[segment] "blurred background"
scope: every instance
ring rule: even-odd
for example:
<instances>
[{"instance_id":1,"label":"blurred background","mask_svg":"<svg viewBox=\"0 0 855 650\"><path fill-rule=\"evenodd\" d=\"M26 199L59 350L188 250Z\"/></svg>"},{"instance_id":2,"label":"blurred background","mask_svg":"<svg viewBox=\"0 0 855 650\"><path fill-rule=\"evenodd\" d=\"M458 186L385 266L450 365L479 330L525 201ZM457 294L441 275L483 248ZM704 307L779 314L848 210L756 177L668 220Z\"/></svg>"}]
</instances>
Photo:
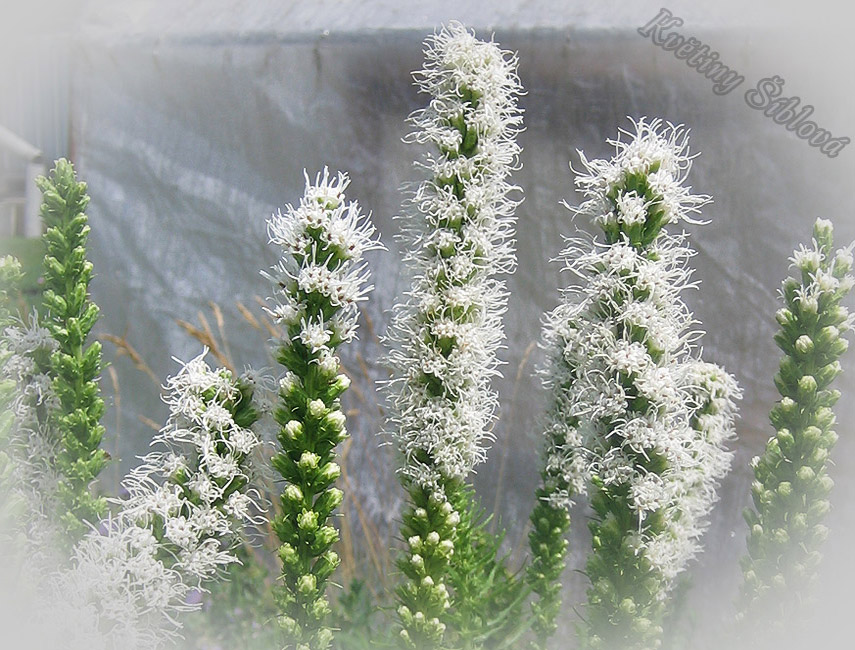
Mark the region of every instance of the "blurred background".
<instances>
[{"instance_id":1,"label":"blurred background","mask_svg":"<svg viewBox=\"0 0 855 650\"><path fill-rule=\"evenodd\" d=\"M810 9L786 3L672 2L666 7L685 21L676 31L702 40L746 80L727 96L715 95L710 81L636 32L658 14L662 2L523 0L488 2L206 0L202 1L54 0L3 5L0 26L0 252L22 256L33 291L38 286L38 200L32 180L60 156L70 157L89 186L94 298L103 311L98 330L109 363L101 382L108 403L106 447L114 460L101 479L101 490L112 495L166 416L158 386L178 367L171 357L190 359L207 343L221 364L272 368L267 343L274 332L259 305L270 290L258 272L276 262L264 228L269 213L302 195L304 167L312 176L325 165L351 174L349 195L369 210L388 250L370 256L375 291L365 305L359 343L343 351L343 361L355 384L345 397L352 437L344 449L346 475L341 583L360 576L378 591L395 579L390 545L394 545L402 493L395 478L393 449L383 445L384 411L374 383L387 375L378 360L389 310L408 285L396 239L403 183L420 178L412 163L421 150L402 143L408 114L423 104L410 74L422 65L422 40L439 25L455 18L519 54L526 130L520 137L523 168L512 177L526 197L518 212L518 270L507 282L511 292L495 445L474 480L484 505L507 530L506 544L517 566L526 558L526 529L538 473L543 393L536 375L541 316L555 306L568 279L553 262L564 237L588 228L558 203L577 203L569 161L612 154L605 140L630 125L627 117L657 117L692 127L692 150L701 153L689 178L694 190L715 198L703 213L708 225L690 228L700 289L685 296L704 328L703 355L736 375L745 393L733 471L724 483L702 555L692 567L682 626L709 640L732 618L746 531L740 512L748 501L751 457L759 453L770 433L767 414L777 398L772 379L780 356L772 341L778 290L794 246L807 239L817 215L834 220L840 245L855 239L851 189L855 170L855 146L830 159L745 103L744 95L764 77L783 76L784 92L816 107L811 119L836 136L855 136L850 11L830 2L813 2ZM852 433L855 367L843 378L834 473L835 487L818 628L834 640L855 572L848 542L855 526L855 443ZM567 631L576 619L571 606L584 600L585 579L580 573L588 546L584 504L573 515L570 570L565 574Z\"/></svg>"}]
</instances>

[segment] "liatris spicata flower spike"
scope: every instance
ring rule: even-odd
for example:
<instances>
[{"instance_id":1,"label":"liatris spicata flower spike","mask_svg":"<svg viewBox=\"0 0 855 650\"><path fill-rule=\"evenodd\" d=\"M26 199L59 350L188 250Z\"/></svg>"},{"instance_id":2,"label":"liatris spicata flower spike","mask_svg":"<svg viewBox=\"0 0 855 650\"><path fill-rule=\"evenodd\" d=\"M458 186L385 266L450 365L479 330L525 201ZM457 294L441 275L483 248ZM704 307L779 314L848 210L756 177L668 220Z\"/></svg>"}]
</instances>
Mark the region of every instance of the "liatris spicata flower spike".
<instances>
[{"instance_id":1,"label":"liatris spicata flower spike","mask_svg":"<svg viewBox=\"0 0 855 650\"><path fill-rule=\"evenodd\" d=\"M424 69L413 74L421 90L432 96L429 105L409 118L415 129L406 141L433 146L421 162L429 177L419 184L411 200L412 215L405 222L403 238L408 248L405 260L414 280L406 302L397 306L387 337L392 349L388 358L394 376L388 385L391 430L404 460L401 474L412 503L403 518L402 535L409 545L400 567L409 580L399 588L401 635L407 644L420 648L435 647L445 634L443 616L450 603L445 581L449 559L454 551L454 531L461 517L452 504L465 479L484 456L497 399L489 384L497 369L496 351L503 337L501 317L507 303L504 283L495 276L512 271L515 265L512 241L515 203L508 194L516 189L506 181L518 161L519 148L514 139L522 121L515 97L520 93L515 56L491 42L480 41L459 23L452 23L426 40Z\"/></svg>"},{"instance_id":2,"label":"liatris spicata flower spike","mask_svg":"<svg viewBox=\"0 0 855 650\"><path fill-rule=\"evenodd\" d=\"M781 295L785 305L775 316L781 328L774 339L784 353L775 381L782 399L771 411L771 422L777 432L767 443L764 453L752 461L755 477L752 489L754 507L744 511L749 526L748 551L742 562L744 571L743 602L745 612L779 613L781 622L791 620L809 598L809 586L815 577L820 559L820 547L828 532L822 521L830 507L828 497L833 483L827 472L829 453L837 438L833 430L835 419L832 409L840 394L829 386L842 369L838 360L848 347L846 336L852 330L853 318L841 302L853 287L851 247L834 252L832 224L820 218L814 225L812 245L795 251L792 262L798 276L784 281Z\"/></svg>"},{"instance_id":3,"label":"liatris spicata flower spike","mask_svg":"<svg viewBox=\"0 0 855 650\"><path fill-rule=\"evenodd\" d=\"M590 583L586 621L580 630L585 648L649 648L658 645L669 586L695 552L715 497L716 483L729 470L730 456L723 446L733 435L734 400L740 396L735 381L719 368L692 358L693 320L680 295L691 279L687 261L692 254L682 236L669 235L664 226L688 220L708 198L690 194L682 184L690 166L685 129L640 119L629 141L613 140L617 153L611 161L582 159L584 170L575 181L587 200L575 211L602 226L605 242L574 240L562 254L566 268L579 277L583 286L565 291L565 302L548 316L544 336L548 360L544 375L552 396L546 423L547 453L531 540L534 559L528 578L540 598L535 607L535 628L541 648L553 629L559 602L558 578L563 565L566 510L576 496L591 491L593 550L586 565Z\"/></svg>"},{"instance_id":4,"label":"liatris spicata flower spike","mask_svg":"<svg viewBox=\"0 0 855 650\"><path fill-rule=\"evenodd\" d=\"M53 382L53 391L60 403L52 428L57 440L55 464L60 478L56 488L62 510L61 519L72 538L83 534L86 528L84 522L97 522L105 512L106 501L90 494L90 486L107 461L107 454L99 448L104 429L100 422L104 409L98 386L98 375L101 369L101 346L96 340L87 345L87 338L99 315L98 307L89 299L89 283L92 276L92 264L86 258L86 245L89 229L84 211L89 201L85 183L78 182L70 162L60 158L49 178L38 178L38 185L43 194L41 214L46 230L42 238L46 245L42 323L58 343L47 371Z\"/></svg>"},{"instance_id":5,"label":"liatris spicata flower spike","mask_svg":"<svg viewBox=\"0 0 855 650\"><path fill-rule=\"evenodd\" d=\"M122 483L129 497L117 501L118 514L102 522L100 531L93 530L76 545L71 567L54 576L49 619L57 624L63 648L78 650L100 647L110 650L140 650L161 647L178 632L180 613L200 608L202 602L191 595L217 576L220 569L238 560L232 547L243 524L254 522L259 511L255 491L248 487L250 457L261 441L251 428L260 416L253 402L253 385L224 369L212 370L203 359L208 350L184 365L179 373L167 381L165 399L170 411L169 421L152 442L158 449L149 453Z\"/></svg>"},{"instance_id":6,"label":"liatris spicata flower spike","mask_svg":"<svg viewBox=\"0 0 855 650\"><path fill-rule=\"evenodd\" d=\"M288 370L280 382L279 405L274 414L278 424L280 449L271 462L287 483L281 497L281 512L272 525L282 544L279 549L283 584L277 594L281 612L279 622L286 635L288 648L323 650L331 644L332 633L327 622L330 608L325 592L326 583L340 562L332 547L338 539L338 532L330 524L330 516L342 501L343 493L334 485L340 474L334 448L348 436L339 398L350 383L334 353L338 346L355 338L358 314L357 304L370 290L363 253L382 246L373 238L374 228L355 202L346 202L344 192L350 181L343 172L332 177L326 169L312 184L307 175L305 193L296 208L289 206L271 217L267 224L271 242L281 248L281 260L269 277L277 286L269 311L287 334L278 342L277 359Z\"/></svg>"}]
</instances>

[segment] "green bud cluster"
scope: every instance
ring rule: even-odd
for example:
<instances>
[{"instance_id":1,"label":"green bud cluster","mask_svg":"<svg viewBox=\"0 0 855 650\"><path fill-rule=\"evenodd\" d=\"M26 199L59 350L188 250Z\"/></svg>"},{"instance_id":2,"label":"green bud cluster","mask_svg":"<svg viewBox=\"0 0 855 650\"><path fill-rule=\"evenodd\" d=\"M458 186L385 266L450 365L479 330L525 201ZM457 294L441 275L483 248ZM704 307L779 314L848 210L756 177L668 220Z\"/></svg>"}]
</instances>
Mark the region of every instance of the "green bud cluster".
<instances>
[{"instance_id":1,"label":"green bud cluster","mask_svg":"<svg viewBox=\"0 0 855 650\"><path fill-rule=\"evenodd\" d=\"M442 620L451 604L447 587L444 582L451 558L455 553L455 531L460 522L460 516L450 501L440 490L413 487L409 490L412 501L411 507L404 513L401 532L406 544L406 550L398 562L399 569L407 578L397 589L399 604L397 612L402 628L399 634L406 647L427 650L441 647L447 624Z\"/></svg>"},{"instance_id":2,"label":"green bud cluster","mask_svg":"<svg viewBox=\"0 0 855 650\"><path fill-rule=\"evenodd\" d=\"M830 222L818 220L813 230L814 248L796 251L794 261L801 278L789 278L783 283L782 296L785 306L775 315L780 328L774 339L784 354L774 381L782 398L769 415L776 433L767 443L764 453L753 461L755 479L752 485L753 508L746 509L744 515L748 525L748 553L742 560L744 579L742 594L743 615L758 609L780 608L784 620L797 611L815 577L821 557L819 549L828 532L822 522L830 507L828 497L834 481L828 476L829 453L837 439L833 407L841 394L829 386L842 370L838 358L847 350L848 342L843 336L850 331L852 322L848 310L840 303L852 287L850 252L845 250L833 255L833 233Z\"/></svg>"},{"instance_id":3,"label":"green bud cluster","mask_svg":"<svg viewBox=\"0 0 855 650\"><path fill-rule=\"evenodd\" d=\"M519 648L519 640L530 627L531 619L523 614L523 604L530 591L525 581L508 568L508 555L501 553L504 531L495 534L488 530L492 517L487 515L471 486L465 486L452 494L450 500L460 519L455 531L454 558L449 567L447 580L453 595L453 603L447 615L449 633L447 638L449 646L463 650L510 650Z\"/></svg>"},{"instance_id":4,"label":"green bud cluster","mask_svg":"<svg viewBox=\"0 0 855 650\"><path fill-rule=\"evenodd\" d=\"M561 595L562 587L560 579L565 568L568 543L566 536L570 526L570 517L566 508L553 506L548 499L554 490L550 486L550 478L545 469L542 473L543 483L536 491L537 503L530 517L532 528L529 534L529 543L531 551L531 563L527 569L527 582L538 598L532 602L531 607L533 618L532 627L535 637L532 647L541 650L546 648L548 639L555 633L557 627L556 620L561 608Z\"/></svg>"},{"instance_id":5,"label":"green bud cluster","mask_svg":"<svg viewBox=\"0 0 855 650\"><path fill-rule=\"evenodd\" d=\"M43 267L44 281L42 324L59 345L51 356L47 370L60 405L52 423L58 445L55 462L60 478L56 493L63 511L58 517L71 537L78 537L86 531L86 522L97 522L106 513L106 501L90 493L90 486L109 459L106 452L99 448L104 429L100 422L104 409L97 380L102 367L100 342L87 343L90 332L99 315L99 309L89 298L89 285L93 272L92 263L86 259L86 246L89 230L88 219L84 211L89 201L85 183L77 181L72 163L60 158L48 178L40 177L36 183L43 194L41 215L46 229L43 238L46 248Z\"/></svg>"},{"instance_id":6,"label":"green bud cluster","mask_svg":"<svg viewBox=\"0 0 855 650\"><path fill-rule=\"evenodd\" d=\"M272 459L273 466L288 482L280 497L281 513L273 520L273 528L282 543L278 553L282 566L282 585L276 595L282 613L279 622L293 647L319 649L329 647L333 636L326 623L331 609L324 590L328 580L340 563L339 557L331 548L340 539L337 530L329 524L333 512L342 502L343 492L334 486L342 471L335 461L335 447L347 437L339 397L349 384L346 377L338 373L338 364L328 359L325 364L309 363L309 350L292 341L283 357L303 353L299 370L304 370L303 378L283 383L279 393L280 404L274 416L280 427L279 436L280 450Z\"/></svg>"}]
</instances>

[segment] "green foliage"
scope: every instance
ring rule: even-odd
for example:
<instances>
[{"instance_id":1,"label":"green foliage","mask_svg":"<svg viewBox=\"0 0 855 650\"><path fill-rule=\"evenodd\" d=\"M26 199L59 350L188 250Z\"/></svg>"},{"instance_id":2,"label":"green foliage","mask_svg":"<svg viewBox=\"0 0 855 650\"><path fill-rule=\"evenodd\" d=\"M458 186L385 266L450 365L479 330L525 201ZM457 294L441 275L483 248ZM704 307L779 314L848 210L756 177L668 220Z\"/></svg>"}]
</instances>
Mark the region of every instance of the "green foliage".
<instances>
[{"instance_id":1,"label":"green foliage","mask_svg":"<svg viewBox=\"0 0 855 650\"><path fill-rule=\"evenodd\" d=\"M390 627L381 625L377 620L380 610L372 601L372 596L363 580L354 578L339 597L333 616L338 629L334 644L335 650L371 650L393 647Z\"/></svg>"},{"instance_id":2,"label":"green foliage","mask_svg":"<svg viewBox=\"0 0 855 650\"><path fill-rule=\"evenodd\" d=\"M522 605L529 592L525 581L508 569L506 556L500 555L504 533L495 536L487 528L491 518L483 510L472 488L467 486L454 495L453 506L460 515L460 521L455 530L455 553L448 569L448 582L453 594L453 605L447 616L450 643L453 647L468 650L516 648L520 637L528 630L530 622L522 613Z\"/></svg>"},{"instance_id":3,"label":"green foliage","mask_svg":"<svg viewBox=\"0 0 855 650\"><path fill-rule=\"evenodd\" d=\"M86 529L84 522L97 522L106 512L105 499L91 495L90 486L108 460L107 453L99 448L104 431L100 421L104 408L98 385L98 377L102 367L100 342L86 343L99 314L98 308L89 298L89 286L93 269L86 257L86 244L89 231L88 219L84 211L89 201L85 183L78 182L70 162L60 158L49 178L38 178L38 185L43 194L41 213L46 229L43 238L46 248L44 260L44 286L42 324L58 343L59 347L50 359L48 371L61 406L52 423L59 445L55 465L61 477L56 493L63 509L59 518L72 539L81 535Z\"/></svg>"},{"instance_id":4,"label":"green foliage","mask_svg":"<svg viewBox=\"0 0 855 650\"><path fill-rule=\"evenodd\" d=\"M767 443L764 453L753 462L755 478L752 487L753 508L746 509L744 515L749 527L748 554L744 558L743 612L778 608L782 621L798 611L807 596L821 559L819 549L827 534L827 528L821 523L830 508L828 497L834 481L828 476L829 454L837 438L833 408L840 394L829 386L841 371L839 359L849 345L843 334L851 329L851 318L841 302L852 287L851 269L852 261L848 250L833 255L833 234L830 222L818 220L813 230L814 248L796 251L795 266L801 271L800 278L789 278L783 283L782 296L785 305L776 315L780 328L774 339L784 354L774 381L783 399L771 410L770 419L776 433Z\"/></svg>"}]
</instances>

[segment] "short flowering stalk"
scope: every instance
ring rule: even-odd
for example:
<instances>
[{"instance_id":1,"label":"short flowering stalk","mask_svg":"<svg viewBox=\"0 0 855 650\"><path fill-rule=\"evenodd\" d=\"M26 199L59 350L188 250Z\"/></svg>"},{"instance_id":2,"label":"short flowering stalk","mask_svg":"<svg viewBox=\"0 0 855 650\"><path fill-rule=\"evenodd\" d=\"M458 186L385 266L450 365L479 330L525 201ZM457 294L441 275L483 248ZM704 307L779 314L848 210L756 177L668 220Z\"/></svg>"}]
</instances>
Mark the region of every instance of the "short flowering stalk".
<instances>
[{"instance_id":1,"label":"short flowering stalk","mask_svg":"<svg viewBox=\"0 0 855 650\"><path fill-rule=\"evenodd\" d=\"M60 158L49 178L39 178L38 185L43 194L41 213L46 229L43 239L46 245L42 324L59 344L51 357L47 372L53 383L52 389L60 405L51 424L57 442L55 463L59 478L56 488L61 509L58 515L73 540L86 530L85 522L97 522L106 512L106 500L90 494L90 486L106 463L108 454L99 448L104 429L100 422L104 407L99 391L98 378L101 368L101 347L97 340L86 345L89 334L99 315L98 307L89 299L89 283L92 276L92 264L86 258L86 245L89 229L84 211L89 201L85 183L78 182L72 164Z\"/></svg>"},{"instance_id":2,"label":"short flowering stalk","mask_svg":"<svg viewBox=\"0 0 855 650\"><path fill-rule=\"evenodd\" d=\"M767 443L764 453L752 461L755 479L752 486L753 507L744 512L749 527L748 555L744 557L743 614L773 614L780 621L788 621L804 607L821 558L820 547L828 532L822 522L830 507L828 497L834 482L828 475L829 455L838 435L834 432L835 418L832 408L841 394L829 386L842 370L838 359L848 348L847 336L852 329L853 318L841 302L853 288L852 247L834 251L832 223L819 218L814 225L812 245L795 251L792 262L797 275L784 281L781 296L785 306L775 315L780 328L774 339L784 353L775 381L782 400L772 409L770 419L777 433Z\"/></svg>"},{"instance_id":3,"label":"short flowering stalk","mask_svg":"<svg viewBox=\"0 0 855 650\"><path fill-rule=\"evenodd\" d=\"M252 400L254 385L224 369L211 369L204 360L207 349L167 382L165 399L171 413L167 424L151 443L158 449L149 453L123 482L128 498L115 501L119 511L77 543L71 567L54 576L54 599L47 603L62 635L62 646L73 650L94 647L116 650L138 650L163 647L179 630L181 613L201 607L201 599L191 598L195 591L202 590L228 565L237 561L233 548L243 524L255 522L259 507L250 485L250 459L261 440L251 428L260 416Z\"/></svg>"},{"instance_id":4,"label":"short flowering stalk","mask_svg":"<svg viewBox=\"0 0 855 650\"><path fill-rule=\"evenodd\" d=\"M459 23L452 23L426 40L424 69L413 74L420 89L432 97L427 107L410 116L415 129L407 141L432 146L420 164L428 171L411 198L411 213L404 225L404 239L409 248L404 260L413 277L408 299L398 305L387 337L392 348L388 359L394 375L388 386L391 428L404 460L401 475L410 497L410 506L403 518L402 535L408 546L399 566L408 579L398 590L401 637L410 647L435 648L445 636L445 611L451 606L446 582L449 561L454 551L455 528L460 521L458 494L475 465L484 460L497 398L489 383L497 371L496 351L503 338L501 317L507 303L504 282L495 276L514 270L513 236L515 202L508 197L515 188L506 180L518 161L519 148L514 139L522 120L515 98L520 92L515 55L500 49L495 43L479 41Z\"/></svg>"},{"instance_id":5,"label":"short flowering stalk","mask_svg":"<svg viewBox=\"0 0 855 650\"><path fill-rule=\"evenodd\" d=\"M668 592L675 577L698 550L698 540L706 527L705 518L714 503L717 483L729 470L730 454L724 446L733 436L734 400L740 396L735 381L718 367L692 358L693 318L680 297L692 274L686 262L692 254L681 236L668 235L665 225L688 220L708 198L691 194L682 184L691 164L684 128L639 120L629 142L613 141L617 153L610 161L582 159L584 169L575 180L587 200L575 211L602 227L604 241L573 241L562 255L567 269L582 279L582 287L565 291L565 302L548 316L544 333L548 362L544 376L552 397L546 420L547 450L539 503L533 514L532 552L535 558L529 578L540 597L535 608L535 627L541 647L553 629L558 597L556 584L564 554L562 535L569 521L558 513L589 490L594 516L590 524L593 547L586 570L591 581L585 623L580 629L583 646L593 648L651 648L660 642Z\"/></svg>"},{"instance_id":6,"label":"short flowering stalk","mask_svg":"<svg viewBox=\"0 0 855 650\"><path fill-rule=\"evenodd\" d=\"M368 273L362 254L381 245L373 237L374 228L355 202L346 202L344 192L350 181L343 172L331 177L326 169L313 183L306 178L306 191L296 208L289 206L271 217L267 224L271 242L281 248L281 260L270 275L277 288L268 310L287 334L278 344L277 359L288 370L280 382L278 407L273 414L279 426L279 451L271 461L286 482L280 501L281 512L272 525L281 542L282 586L277 593L281 614L279 620L289 648L323 650L331 645L332 633L328 623L330 608L325 592L326 584L341 560L331 547L340 539L337 531L331 524L331 516L342 500L343 492L334 486L341 473L334 448L348 436L339 399L350 383L334 353L340 345L355 338L358 314L357 305L372 287L367 286Z\"/></svg>"}]
</instances>

